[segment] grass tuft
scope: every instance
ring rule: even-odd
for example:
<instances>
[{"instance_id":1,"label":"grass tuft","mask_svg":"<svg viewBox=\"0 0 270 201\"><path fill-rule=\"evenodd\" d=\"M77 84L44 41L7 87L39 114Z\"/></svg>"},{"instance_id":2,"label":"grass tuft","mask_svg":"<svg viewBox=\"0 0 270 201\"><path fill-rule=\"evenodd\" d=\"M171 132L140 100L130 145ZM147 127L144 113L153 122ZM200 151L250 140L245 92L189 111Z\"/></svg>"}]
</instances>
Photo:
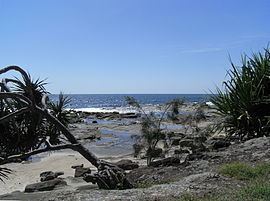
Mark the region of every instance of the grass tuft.
<instances>
[{"instance_id":1,"label":"grass tuft","mask_svg":"<svg viewBox=\"0 0 270 201\"><path fill-rule=\"evenodd\" d=\"M226 164L222 166L221 167L219 170L220 173L226 176L227 176L241 180L252 180L263 177L269 175L270 171L270 164L265 164L267 163L261 164L256 165L258 166L253 167L247 164L239 162L233 162L235 163Z\"/></svg>"}]
</instances>

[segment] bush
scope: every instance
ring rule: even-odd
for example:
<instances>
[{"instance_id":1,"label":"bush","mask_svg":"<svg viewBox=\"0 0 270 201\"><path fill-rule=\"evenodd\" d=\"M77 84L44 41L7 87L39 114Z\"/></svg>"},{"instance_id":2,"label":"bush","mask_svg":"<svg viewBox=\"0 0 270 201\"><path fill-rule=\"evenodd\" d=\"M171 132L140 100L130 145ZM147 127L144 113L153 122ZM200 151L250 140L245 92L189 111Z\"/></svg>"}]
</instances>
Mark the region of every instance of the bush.
<instances>
[{"instance_id":1,"label":"bush","mask_svg":"<svg viewBox=\"0 0 270 201\"><path fill-rule=\"evenodd\" d=\"M270 113L269 109L270 105L270 54L269 49L264 49L264 51L249 57L247 55L243 56L242 65L239 69L231 61L232 70L228 71L229 80L224 82L224 90L220 89L217 89L217 95L212 95L211 101L215 106L218 114L224 117L224 122L219 127L226 130L228 134L228 137L237 137L241 140L264 136L268 136L270 132L269 121Z\"/></svg>"},{"instance_id":2,"label":"bush","mask_svg":"<svg viewBox=\"0 0 270 201\"><path fill-rule=\"evenodd\" d=\"M46 120L40 113L28 110L25 112L18 113L14 118L10 118L5 122L5 116L10 115L16 111L24 110L26 108L26 104L16 99L0 98L0 105L0 157L6 158L11 155L24 153L36 149L40 148L46 138L48 137L51 144L59 144L61 131L58 130L55 125ZM22 78L10 79L3 79L0 86L1 90L11 93L16 93L21 95L30 100L39 107L43 108L45 103L46 98L49 93L45 88L46 83L42 80L37 79L37 80L32 79L30 75L21 70L17 70L21 73ZM59 96L59 101L56 103L49 102L49 112L65 126L68 124L67 113L65 108L69 101L69 99L61 94Z\"/></svg>"},{"instance_id":3,"label":"bush","mask_svg":"<svg viewBox=\"0 0 270 201\"><path fill-rule=\"evenodd\" d=\"M138 155L138 151L139 152L145 147L146 149L147 165L151 165L150 164L154 158L156 158L159 154L160 156L162 152L162 150L160 154L160 149L157 148L157 144L162 140L166 140L168 137L168 133L163 129L162 128L162 124L166 117L170 116L176 119L178 114L179 114L179 109L183 104L183 100L177 99L171 101L165 104L165 108L164 109L160 115L154 114L153 112L147 113L144 110L137 100L135 98L126 96L126 100L127 104L134 107L142 114L141 125L141 134L142 132L141 138L137 138L138 143L134 146L135 150L135 155Z\"/></svg>"}]
</instances>

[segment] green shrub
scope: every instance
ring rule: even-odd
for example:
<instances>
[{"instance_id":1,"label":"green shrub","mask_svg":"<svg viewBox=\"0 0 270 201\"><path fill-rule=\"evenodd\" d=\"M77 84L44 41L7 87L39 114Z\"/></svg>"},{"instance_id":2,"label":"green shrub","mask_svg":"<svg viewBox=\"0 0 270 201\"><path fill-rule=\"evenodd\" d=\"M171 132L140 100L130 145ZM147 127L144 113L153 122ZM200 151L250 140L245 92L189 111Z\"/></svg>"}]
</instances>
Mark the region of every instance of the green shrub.
<instances>
[{"instance_id":1,"label":"green shrub","mask_svg":"<svg viewBox=\"0 0 270 201\"><path fill-rule=\"evenodd\" d=\"M127 96L128 97L125 97L127 104L131 106L136 108L142 115L141 124L141 131L142 135L138 139L137 138L138 142L134 147L141 148L141 149L145 147L146 149L147 163L149 166L153 159L157 157L157 155L162 155L157 147L158 142L162 140L166 140L168 133L167 131L162 128L162 123L164 122L165 118L169 116L174 118L175 119L179 113L179 108L184 104L183 100L177 99L175 99L165 104L165 108L164 109L160 115L158 115L152 112L148 113L144 111L143 107L140 104L135 98ZM134 151L138 152L141 150L136 150Z\"/></svg>"},{"instance_id":2,"label":"green shrub","mask_svg":"<svg viewBox=\"0 0 270 201\"><path fill-rule=\"evenodd\" d=\"M269 49L264 49L264 51L258 54L254 54L250 57L244 55L242 61L242 67L237 67L231 61L232 69L228 73L230 79L224 82L224 89L217 89L217 95L212 95L211 101L215 106L218 114L224 117L224 122L218 126L228 132L228 137L237 137L241 140L264 136L268 136L270 132L269 121L270 113L269 109L270 105L270 54Z\"/></svg>"}]
</instances>

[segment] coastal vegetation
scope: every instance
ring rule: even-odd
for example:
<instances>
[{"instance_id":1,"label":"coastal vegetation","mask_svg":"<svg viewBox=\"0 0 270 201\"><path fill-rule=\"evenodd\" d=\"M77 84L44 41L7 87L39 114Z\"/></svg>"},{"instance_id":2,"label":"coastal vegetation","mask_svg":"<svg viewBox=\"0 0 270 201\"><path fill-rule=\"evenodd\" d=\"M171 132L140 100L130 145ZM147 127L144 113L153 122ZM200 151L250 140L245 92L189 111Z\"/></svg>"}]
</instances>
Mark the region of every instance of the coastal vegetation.
<instances>
[{"instance_id":1,"label":"coastal vegetation","mask_svg":"<svg viewBox=\"0 0 270 201\"><path fill-rule=\"evenodd\" d=\"M228 71L229 79L224 82L224 89L217 89L217 95L212 95L211 102L215 105L217 114L221 115L223 118L222 122L218 125L219 129L223 129L226 131L228 138L236 138L240 140L245 140L257 137L265 136L269 136L270 130L270 76L270 53L269 48L265 48L263 51L251 56L244 55L242 58L242 64L239 68L231 62L232 69Z\"/></svg>"},{"instance_id":2,"label":"coastal vegetation","mask_svg":"<svg viewBox=\"0 0 270 201\"><path fill-rule=\"evenodd\" d=\"M122 114L118 112L104 113L86 113L73 111L72 115L66 108L70 102L69 98L60 93L57 101L53 102L49 101L45 80L34 80L21 67L11 66L0 70L0 74L4 74L10 71L18 71L22 78L10 79L3 79L1 83L0 102L0 165L26 160L32 155L50 151L65 149L71 149L78 152L97 168L97 173L91 174L91 168L84 169L83 165L74 166L75 171L82 170L89 171L82 176L84 181L96 184L102 189L125 189L134 187L141 188L152 193L155 185L164 184L159 189L172 193L172 191L166 187L174 189L179 186L179 194L175 193L176 200L192 201L203 200L248 200L270 200L270 194L270 166L268 162L270 122L270 53L268 47L261 52L250 57L245 55L242 60L242 64L239 68L231 62L232 69L228 71L229 80L224 82L224 89L217 89L217 93L211 97L211 101L214 105L210 107L205 103L189 104L180 99L174 99L161 106L157 107L159 111L147 111L134 97L126 97L127 104L135 108L139 113L133 112ZM142 165L129 159L125 159L114 163L100 160L82 142L96 140L94 135L90 135L92 131L99 133L99 139L105 136L101 134L104 127L112 139L111 128L121 127L121 131L128 130L125 126L140 130L134 145L135 154L144 153L135 160L146 159L146 165ZM87 118L91 125L80 139L71 132L70 128L78 129L82 128L76 124L69 127L71 121L80 123ZM1 165L0 170L0 181L6 180L13 171ZM198 196L191 188L191 194L184 194L182 190L194 185L194 189L203 189ZM168 124L182 127L172 130L166 128ZM110 126L101 124L110 121L116 124ZM216 130L223 131L221 135L213 129L213 123ZM229 185L223 187L223 182ZM212 193L213 189L220 191ZM185 107L186 111L179 111ZM267 150L265 154L263 147Z\"/></svg>"},{"instance_id":3,"label":"coastal vegetation","mask_svg":"<svg viewBox=\"0 0 270 201\"><path fill-rule=\"evenodd\" d=\"M0 70L1 75L11 71L16 71L21 75L22 79L16 78L17 79L4 78L0 84L1 89L0 96L0 127L1 131L0 136L0 165L8 163L13 161L25 159L33 155L45 152L66 149L71 149L78 152L98 169L98 173L86 175L85 180L88 182L97 183L100 188L111 189L119 189L132 187L130 183L126 180L123 170L114 165L107 162L99 160L95 155L80 144L76 138L71 133L66 126L68 122L67 116L63 109L69 100L60 94L58 103L51 103L47 106L48 97L44 85L44 81L38 80L32 80L30 75L26 73L23 69L17 66L9 66ZM5 178L10 171L5 168L0 168L0 177ZM64 139L60 142L60 133Z\"/></svg>"},{"instance_id":4,"label":"coastal vegetation","mask_svg":"<svg viewBox=\"0 0 270 201\"><path fill-rule=\"evenodd\" d=\"M141 133L142 133L137 143L137 147L145 148L146 150L147 164L149 166L155 157L159 157L162 153L162 149L157 149L157 145L162 139L165 143L169 136L169 132L162 128L162 124L165 119L169 116L171 119L176 120L179 113L179 108L183 105L184 101L180 99L176 99L169 102L165 104L165 107L163 111L158 115L153 112L148 113L144 111L143 107L141 106L137 100L132 97L127 96L129 97L126 97L126 102L131 106L135 107L143 116L141 120ZM137 150L135 151L139 151L141 150Z\"/></svg>"},{"instance_id":5,"label":"coastal vegetation","mask_svg":"<svg viewBox=\"0 0 270 201\"><path fill-rule=\"evenodd\" d=\"M219 170L219 173L225 176L234 178L238 180L242 180L246 181L246 184L233 190L227 190L221 194L217 194L213 193L212 195L207 195L204 197L199 197L194 195L188 194L183 195L179 201L228 201L232 200L237 201L268 201L270 198L270 184L269 180L270 172L270 163L262 163L252 166L246 163L240 162L235 162L222 165Z\"/></svg>"}]
</instances>

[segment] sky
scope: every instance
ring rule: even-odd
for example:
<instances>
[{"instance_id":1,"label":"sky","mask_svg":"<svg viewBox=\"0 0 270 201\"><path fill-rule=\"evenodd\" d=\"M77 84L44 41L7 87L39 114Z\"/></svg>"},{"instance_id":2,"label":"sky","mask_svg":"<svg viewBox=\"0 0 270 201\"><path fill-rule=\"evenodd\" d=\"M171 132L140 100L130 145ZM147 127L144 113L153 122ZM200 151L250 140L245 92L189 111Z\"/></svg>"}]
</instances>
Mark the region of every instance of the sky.
<instances>
[{"instance_id":1,"label":"sky","mask_svg":"<svg viewBox=\"0 0 270 201\"><path fill-rule=\"evenodd\" d=\"M235 64L240 65L241 57L243 53L251 54L262 50L270 41L270 0L123 0L0 0L0 68L10 65L17 65L23 67L35 78L47 79L47 89L52 93L60 92L77 94L81 93L96 94L111 93L111 94L154 93L206 93L218 86L226 79L226 71L230 69L229 56Z\"/></svg>"}]
</instances>

